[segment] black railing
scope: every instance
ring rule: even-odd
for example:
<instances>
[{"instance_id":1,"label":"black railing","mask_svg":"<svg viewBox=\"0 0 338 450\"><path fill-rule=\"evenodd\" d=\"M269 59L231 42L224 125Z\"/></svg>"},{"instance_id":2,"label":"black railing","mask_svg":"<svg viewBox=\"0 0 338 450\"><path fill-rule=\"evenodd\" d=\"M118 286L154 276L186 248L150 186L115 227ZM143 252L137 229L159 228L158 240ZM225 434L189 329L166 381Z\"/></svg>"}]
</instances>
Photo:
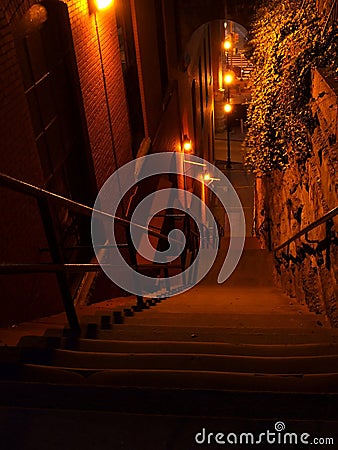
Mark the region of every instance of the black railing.
<instances>
[{"instance_id":1,"label":"black railing","mask_svg":"<svg viewBox=\"0 0 338 450\"><path fill-rule=\"evenodd\" d=\"M196 230L196 224L187 213L181 214L163 214L167 218L183 221L182 230L187 238L187 242L179 263L175 262L167 264L154 263L148 264L140 264L137 260L137 252L130 240L130 225L139 228L143 232L155 237L162 241L168 241L168 237L152 227L146 227L133 223L126 219L92 208L30 184L0 173L0 185L20 193L36 198L42 222L46 235L48 247L41 250L50 252L52 262L25 264L18 264L0 263L0 274L55 273L59 286L69 326L74 333L80 333L80 327L75 309L73 296L70 289L67 274L75 273L99 272L104 268L104 264L72 263L66 263L63 256L64 251L70 248L61 248L54 225L52 212L50 206L54 204L68 208L72 212L89 217L93 214L123 226L126 230L127 242L115 245L119 248L127 248L129 253L131 267L138 271L151 270L164 270L164 278L169 278L169 270L179 270L183 272L190 262L196 258L200 242L200 237ZM142 309L145 305L143 297L137 295L137 307ZM109 244L100 246L103 250L113 247Z\"/></svg>"},{"instance_id":2,"label":"black railing","mask_svg":"<svg viewBox=\"0 0 338 450\"><path fill-rule=\"evenodd\" d=\"M336 207L320 218L298 232L292 237L281 244L274 249L274 254L277 271L278 269L284 261L284 267L288 267L290 263L297 264L302 264L305 259L309 256L313 256L316 257L317 263L320 267L325 262L326 269L330 270L331 266L331 245L338 245L338 239L335 232L334 225L334 218L338 213L338 207ZM309 237L309 233L316 228L325 224L325 238L312 240ZM305 239L298 243L294 252L290 252L290 245L300 240L304 235ZM325 251L325 260L324 257L324 253Z\"/></svg>"},{"instance_id":3,"label":"black railing","mask_svg":"<svg viewBox=\"0 0 338 450\"><path fill-rule=\"evenodd\" d=\"M286 247L289 248L290 244L297 240L303 236L304 236L308 242L311 242L308 237L308 233L319 226L323 224L328 224L332 226L327 226L327 234L333 226L330 222L338 213L338 207L336 207L330 211L320 218L316 220L312 223L303 229L298 232L293 236L274 249L275 255L279 251ZM331 234L327 237L331 242Z\"/></svg>"}]
</instances>

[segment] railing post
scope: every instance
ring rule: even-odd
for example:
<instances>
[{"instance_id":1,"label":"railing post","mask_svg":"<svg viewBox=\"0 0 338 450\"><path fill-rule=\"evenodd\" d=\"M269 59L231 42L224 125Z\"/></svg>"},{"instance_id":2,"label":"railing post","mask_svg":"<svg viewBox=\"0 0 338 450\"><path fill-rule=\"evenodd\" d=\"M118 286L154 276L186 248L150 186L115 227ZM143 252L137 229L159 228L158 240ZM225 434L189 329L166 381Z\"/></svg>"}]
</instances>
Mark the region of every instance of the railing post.
<instances>
[{"instance_id":1,"label":"railing post","mask_svg":"<svg viewBox=\"0 0 338 450\"><path fill-rule=\"evenodd\" d=\"M131 237L131 233L129 228L125 229L129 253L131 264L135 266L136 270L137 272L138 270L137 253L133 242ZM142 295L136 295L137 302L136 306L138 310L142 310L146 308L146 304Z\"/></svg>"},{"instance_id":2,"label":"railing post","mask_svg":"<svg viewBox=\"0 0 338 450\"><path fill-rule=\"evenodd\" d=\"M52 216L47 198L38 198L37 200L43 224L53 263L58 264L62 264L64 263L61 249L59 245L54 225ZM64 307L67 317L70 329L77 334L80 334L80 327L74 305L74 301L70 290L67 277L65 272L57 272L56 275L62 297Z\"/></svg>"},{"instance_id":3,"label":"railing post","mask_svg":"<svg viewBox=\"0 0 338 450\"><path fill-rule=\"evenodd\" d=\"M183 232L186 237L186 244L184 250L182 251L181 258L182 282L185 287L186 285L186 277L185 270L187 269L186 265L187 257L187 252L190 246L190 240L191 236L190 229L190 221L188 213L186 213L184 217L183 228Z\"/></svg>"}]
</instances>

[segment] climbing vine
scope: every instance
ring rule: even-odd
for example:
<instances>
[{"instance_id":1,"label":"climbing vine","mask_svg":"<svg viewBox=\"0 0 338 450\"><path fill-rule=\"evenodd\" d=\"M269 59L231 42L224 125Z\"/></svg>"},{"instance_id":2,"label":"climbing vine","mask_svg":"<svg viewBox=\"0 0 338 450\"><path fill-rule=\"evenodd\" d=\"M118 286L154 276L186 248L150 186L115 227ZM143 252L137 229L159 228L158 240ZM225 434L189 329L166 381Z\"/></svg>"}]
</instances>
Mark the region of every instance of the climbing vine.
<instances>
[{"instance_id":1,"label":"climbing vine","mask_svg":"<svg viewBox=\"0 0 338 450\"><path fill-rule=\"evenodd\" d=\"M254 173L265 174L277 169L284 171L292 161L303 162L311 155L312 150L310 137L316 125L311 109L311 69L317 67L328 67L334 76L338 76L338 42L336 25L327 28L324 33L323 17L317 12L315 0L283 0L263 0L257 11L251 31L250 46L252 50L251 59L255 67L251 78L252 100L248 110L248 131L245 143L247 149L246 164Z\"/></svg>"}]
</instances>

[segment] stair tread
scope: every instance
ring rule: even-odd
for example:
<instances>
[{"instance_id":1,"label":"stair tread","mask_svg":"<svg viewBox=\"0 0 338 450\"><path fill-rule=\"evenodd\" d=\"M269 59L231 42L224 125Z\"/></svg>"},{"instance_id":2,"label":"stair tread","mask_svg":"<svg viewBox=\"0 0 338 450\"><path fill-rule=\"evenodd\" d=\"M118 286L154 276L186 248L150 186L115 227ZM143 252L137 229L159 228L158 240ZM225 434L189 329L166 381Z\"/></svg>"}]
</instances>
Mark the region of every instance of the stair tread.
<instances>
[{"instance_id":1,"label":"stair tread","mask_svg":"<svg viewBox=\"0 0 338 450\"><path fill-rule=\"evenodd\" d=\"M338 372L302 374L292 373L253 373L225 371L152 369L112 369L92 370L83 368L69 369L62 367L50 367L28 364L23 367L22 380L44 383L65 384L85 384L119 386L150 387L157 388L200 389L231 391L235 390L250 391L279 392L338 393Z\"/></svg>"},{"instance_id":2,"label":"stair tread","mask_svg":"<svg viewBox=\"0 0 338 450\"><path fill-rule=\"evenodd\" d=\"M197 370L241 372L257 372L269 374L276 373L321 373L338 372L338 355L298 356L257 356L178 353L167 353L163 354L155 353L109 353L83 352L68 350L55 350L50 365L69 368L112 369L130 369L187 370Z\"/></svg>"},{"instance_id":3,"label":"stair tread","mask_svg":"<svg viewBox=\"0 0 338 450\"><path fill-rule=\"evenodd\" d=\"M134 341L110 340L80 339L72 343L64 338L62 343L62 347L67 349L68 343L74 346L77 351L109 352L113 352L117 351L134 353L139 352L168 353L174 352L178 353L191 352L199 353L220 354L263 355L297 355L338 354L338 344L296 344L292 345L286 344L232 344L217 342L192 342L170 341Z\"/></svg>"},{"instance_id":4,"label":"stair tread","mask_svg":"<svg viewBox=\"0 0 338 450\"><path fill-rule=\"evenodd\" d=\"M337 331L322 328L314 329L286 328L247 328L249 327L236 328L208 326L190 326L156 325L145 324L139 325L127 325L114 325L113 329L108 331L104 330L99 330L96 338L110 340L144 340L165 341L204 342L237 343L265 344L269 343L273 344L290 343L322 342L325 343L329 342L336 343L338 340L338 335Z\"/></svg>"}]
</instances>

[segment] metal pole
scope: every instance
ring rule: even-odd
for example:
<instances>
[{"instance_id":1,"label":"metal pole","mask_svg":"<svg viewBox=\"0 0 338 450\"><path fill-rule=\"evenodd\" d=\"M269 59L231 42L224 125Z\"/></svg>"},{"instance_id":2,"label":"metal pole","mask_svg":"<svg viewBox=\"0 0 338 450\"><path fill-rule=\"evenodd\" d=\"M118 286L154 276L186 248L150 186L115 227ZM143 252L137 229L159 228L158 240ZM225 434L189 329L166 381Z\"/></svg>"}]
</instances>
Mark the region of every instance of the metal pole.
<instances>
[{"instance_id":1,"label":"metal pole","mask_svg":"<svg viewBox=\"0 0 338 450\"><path fill-rule=\"evenodd\" d=\"M230 133L230 112L228 112L227 115L227 160L226 167L227 169L231 169L232 168L231 161L231 152ZM230 103L230 86L228 86L227 94L228 100L229 105Z\"/></svg>"},{"instance_id":2,"label":"metal pole","mask_svg":"<svg viewBox=\"0 0 338 450\"><path fill-rule=\"evenodd\" d=\"M49 207L48 200L44 198L38 198L37 200L40 213L51 255L54 264L63 264L63 258L62 251L59 245L57 235L55 230L51 212ZM78 335L80 334L80 327L77 316L72 295L70 289L67 276L64 272L57 272L56 275L62 297L64 307L71 330Z\"/></svg>"},{"instance_id":3,"label":"metal pole","mask_svg":"<svg viewBox=\"0 0 338 450\"><path fill-rule=\"evenodd\" d=\"M227 160L226 167L227 169L231 169L232 168L231 161L231 153L230 134L230 123L229 114L231 113L227 113Z\"/></svg>"}]
</instances>

